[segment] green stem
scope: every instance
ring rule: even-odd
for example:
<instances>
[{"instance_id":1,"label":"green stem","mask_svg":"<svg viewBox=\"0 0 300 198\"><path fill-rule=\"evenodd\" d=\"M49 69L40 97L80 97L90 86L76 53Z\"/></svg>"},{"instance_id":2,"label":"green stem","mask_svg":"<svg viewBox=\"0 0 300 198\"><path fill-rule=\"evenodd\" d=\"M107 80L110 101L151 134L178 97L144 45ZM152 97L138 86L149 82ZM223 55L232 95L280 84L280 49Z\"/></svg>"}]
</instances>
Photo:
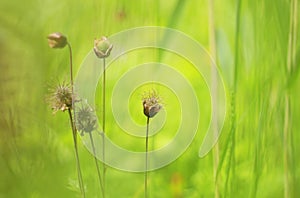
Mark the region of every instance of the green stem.
<instances>
[{"instance_id":1,"label":"green stem","mask_svg":"<svg viewBox=\"0 0 300 198\"><path fill-rule=\"evenodd\" d=\"M144 178L145 194L145 198L147 198L147 186L148 174L147 176L148 170L148 141L149 125L149 119L150 119L147 115L147 122L146 137L146 152L145 161L145 165L146 169L145 167Z\"/></svg>"},{"instance_id":2,"label":"green stem","mask_svg":"<svg viewBox=\"0 0 300 198\"><path fill-rule=\"evenodd\" d=\"M70 43L67 43L69 49L69 53L70 67L70 79L71 83L72 99L72 104L73 116L74 120L76 120L75 113L74 96L74 88L73 73L73 68L72 53L72 49ZM76 133L76 127L74 123L73 123L74 125L74 129Z\"/></svg>"},{"instance_id":3,"label":"green stem","mask_svg":"<svg viewBox=\"0 0 300 198\"><path fill-rule=\"evenodd\" d=\"M68 109L68 112L71 126L72 130L72 134L74 143L74 147L75 151L76 162L78 177L79 185L81 192L83 198L85 198L85 193L81 170L79 157L77 143L77 134L74 122L72 116L72 114L71 109Z\"/></svg>"},{"instance_id":4,"label":"green stem","mask_svg":"<svg viewBox=\"0 0 300 198\"><path fill-rule=\"evenodd\" d=\"M72 94L73 92L73 69L72 54L72 49L70 43L67 43L69 51L69 55L70 65L70 77L72 89Z\"/></svg>"},{"instance_id":5,"label":"green stem","mask_svg":"<svg viewBox=\"0 0 300 198\"><path fill-rule=\"evenodd\" d=\"M85 197L85 192L84 187L81 170L80 165L78 150L77 143L77 136L76 127L74 121L77 118L75 118L75 114L74 95L74 89L73 72L72 49L70 43L67 43L69 51L70 69L70 76L72 95L72 102L73 118L72 115L71 109L68 109L69 116L71 124L73 138L75 151L77 168L79 184L81 192L83 197ZM74 117L74 120L73 119Z\"/></svg>"},{"instance_id":6,"label":"green stem","mask_svg":"<svg viewBox=\"0 0 300 198\"><path fill-rule=\"evenodd\" d=\"M105 58L103 58L103 90L102 88L103 94L102 92L103 100L102 107L103 113L102 117L103 133L103 144L102 148L103 156L103 192L105 196L105 183L106 173L105 156L105 130L106 130L105 126L106 120L105 121L106 113L105 115L106 109L105 111L106 103L106 98L105 100L106 92L106 65Z\"/></svg>"},{"instance_id":7,"label":"green stem","mask_svg":"<svg viewBox=\"0 0 300 198\"><path fill-rule=\"evenodd\" d=\"M96 152L93 139L92 133L90 132L89 134L92 147L94 158L97 171L99 182L100 188L102 193L102 197L104 198L105 197L104 192L102 181L101 174L99 168L98 161L96 157Z\"/></svg>"}]
</instances>

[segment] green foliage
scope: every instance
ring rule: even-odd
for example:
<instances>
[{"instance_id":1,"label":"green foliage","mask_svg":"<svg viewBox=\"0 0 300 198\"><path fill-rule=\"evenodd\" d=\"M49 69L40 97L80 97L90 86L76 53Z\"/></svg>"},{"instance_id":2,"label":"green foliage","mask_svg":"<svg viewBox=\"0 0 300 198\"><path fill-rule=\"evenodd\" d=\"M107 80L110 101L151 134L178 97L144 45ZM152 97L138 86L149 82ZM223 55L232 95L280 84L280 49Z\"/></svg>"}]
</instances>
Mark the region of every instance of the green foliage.
<instances>
[{"instance_id":1,"label":"green foliage","mask_svg":"<svg viewBox=\"0 0 300 198\"><path fill-rule=\"evenodd\" d=\"M0 5L0 134L0 197L80 197L72 139L67 114L59 111L54 117L45 102L48 82L69 79L68 49L53 50L48 47L47 38L48 33L59 31L66 35L73 48L75 74L86 55L93 47L94 39L104 35L108 36L128 28L156 25L172 27L188 34L208 49L208 29L207 2L195 0L185 1L155 1L97 0L82 2L69 0L65 1L49 0L44 1L30 0L23 2L15 0L1 0ZM217 62L228 90L228 100L232 99L230 94L236 85L235 102L235 128L234 141L230 130L231 118L227 117L223 132L219 140L220 158L217 181L213 175L213 158L211 152L203 159L198 158L197 153L204 135L203 129L209 124L209 118L205 117L192 144L182 156L172 164L149 174L149 197L174 197L178 190L185 198L214 197L214 185L218 183L221 197L284 197L284 154L283 137L285 110L285 95L288 91L291 107L291 118L289 124L291 136L290 149L293 196L299 198L300 172L300 163L296 156L300 151L299 98L300 81L299 76L300 45L299 16L297 30L295 68L289 76L286 71L290 17L290 2L283 0L249 0L241 1L239 20L237 20L237 1L228 0L215 2L214 9L217 49ZM106 187L107 197L143 197L143 174L123 172L109 167L107 171ZM173 128L178 126L180 110L176 109L179 103L174 93L159 85L158 90L162 96L168 111L174 113L173 120L167 120L162 133L149 140L151 149L158 148L170 141L176 132ZM79 142L79 153L87 197L100 197L98 182L92 155ZM113 63L107 71L107 90L112 90L114 83L128 68L130 64L145 60L147 55L157 57L158 52L144 49L135 53L130 52L122 68L117 68L118 62ZM189 78L191 83L203 80L190 63L166 52L162 59ZM145 141L120 132L107 134L117 144L131 150L143 151ZM129 105L134 120L138 123L143 123L145 119L139 94L133 91ZM200 100L200 105L205 113L209 115L211 102L204 81L194 87ZM107 131L121 131L113 119L110 105L107 109ZM235 34L237 21L239 21L239 34ZM236 79L233 73L238 57ZM235 41L240 41L236 49ZM112 97L109 91L107 98ZM159 114L153 120L159 118ZM235 149L230 153L231 148Z\"/></svg>"}]
</instances>

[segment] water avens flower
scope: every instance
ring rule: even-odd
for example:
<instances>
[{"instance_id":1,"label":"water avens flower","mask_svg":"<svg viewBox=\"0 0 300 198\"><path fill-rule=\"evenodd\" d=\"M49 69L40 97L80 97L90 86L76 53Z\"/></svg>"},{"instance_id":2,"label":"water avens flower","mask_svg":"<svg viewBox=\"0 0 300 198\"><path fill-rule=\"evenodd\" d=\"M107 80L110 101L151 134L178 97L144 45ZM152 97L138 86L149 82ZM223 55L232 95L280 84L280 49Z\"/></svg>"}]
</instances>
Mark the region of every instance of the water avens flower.
<instances>
[{"instance_id":1,"label":"water avens flower","mask_svg":"<svg viewBox=\"0 0 300 198\"><path fill-rule=\"evenodd\" d=\"M106 122L105 121L106 116L105 115L106 110L105 106L106 102L105 98L106 94L106 63L105 59L109 56L113 46L107 38L103 36L99 39L95 39L94 42L94 49L93 47L96 56L101 59L103 60L103 75L102 80L103 78L102 91L102 126L103 134L102 132L103 142L102 146L103 158L102 157L103 165L103 198L105 195L105 182L106 174L105 155L105 140L104 136L106 131L105 126Z\"/></svg>"},{"instance_id":2,"label":"water avens flower","mask_svg":"<svg viewBox=\"0 0 300 198\"><path fill-rule=\"evenodd\" d=\"M161 99L158 94L155 90L150 90L152 91L146 92L144 94L142 100L143 106L143 110L144 114L147 118L147 120L146 124L147 124L145 140L146 140L145 145L145 167L144 178L145 198L149 197L148 196L147 190L148 184L148 174L147 176L148 170L148 140L149 128L149 124L150 118L154 117L162 108Z\"/></svg>"},{"instance_id":3,"label":"water avens flower","mask_svg":"<svg viewBox=\"0 0 300 198\"><path fill-rule=\"evenodd\" d=\"M56 33L52 33L47 36L48 40L49 47L52 48L64 48L67 44L68 43L67 40L66 36L65 36L62 34L58 32L54 32Z\"/></svg>"},{"instance_id":4,"label":"water avens flower","mask_svg":"<svg viewBox=\"0 0 300 198\"><path fill-rule=\"evenodd\" d=\"M90 107L87 103L81 103L81 107L77 108L76 114L76 126L77 130L82 133L80 134L83 136L85 132L89 135L93 153L94 158L100 187L101 191L102 197L105 198L103 182L102 179L98 163L98 159L96 157L96 151L93 136L93 131L97 131L98 124L97 123L97 117L94 109Z\"/></svg>"},{"instance_id":5,"label":"water avens flower","mask_svg":"<svg viewBox=\"0 0 300 198\"><path fill-rule=\"evenodd\" d=\"M85 133L90 133L95 130L97 129L97 118L93 109L87 105L83 105L83 106L78 108L76 114L76 124L77 130L81 132L81 135L83 135L85 131Z\"/></svg>"},{"instance_id":6,"label":"water avens flower","mask_svg":"<svg viewBox=\"0 0 300 198\"><path fill-rule=\"evenodd\" d=\"M57 87L52 88L51 93L48 100L49 100L50 105L54 111L54 113L60 110L64 112L67 110L69 117L71 127L72 131L73 140L76 159L76 163L78 176L78 180L81 193L82 197L85 198L85 193L84 184L82 176L78 151L77 140L77 130L75 124L75 104L74 106L75 100L74 93L73 72L73 68L72 49L70 44L67 40L66 36L58 32L48 34L48 43L51 48L63 48L67 45L69 50L70 68L70 84L63 83L58 85Z\"/></svg>"},{"instance_id":7,"label":"water avens flower","mask_svg":"<svg viewBox=\"0 0 300 198\"><path fill-rule=\"evenodd\" d=\"M150 118L154 117L162 108L161 99L155 90L153 90L146 93L145 93L142 100L143 100L143 106L144 110L143 111L145 116L149 117Z\"/></svg>"},{"instance_id":8,"label":"water avens flower","mask_svg":"<svg viewBox=\"0 0 300 198\"><path fill-rule=\"evenodd\" d=\"M105 58L109 56L111 51L113 47L113 46L107 38L103 36L103 37L100 38L102 39L95 39L94 44L94 51L97 57L100 58Z\"/></svg>"},{"instance_id":9,"label":"water avens flower","mask_svg":"<svg viewBox=\"0 0 300 198\"><path fill-rule=\"evenodd\" d=\"M64 112L65 111L72 108L72 90L71 85L63 82L49 89L50 92L47 100L50 106L54 112L55 113L60 110Z\"/></svg>"}]
</instances>

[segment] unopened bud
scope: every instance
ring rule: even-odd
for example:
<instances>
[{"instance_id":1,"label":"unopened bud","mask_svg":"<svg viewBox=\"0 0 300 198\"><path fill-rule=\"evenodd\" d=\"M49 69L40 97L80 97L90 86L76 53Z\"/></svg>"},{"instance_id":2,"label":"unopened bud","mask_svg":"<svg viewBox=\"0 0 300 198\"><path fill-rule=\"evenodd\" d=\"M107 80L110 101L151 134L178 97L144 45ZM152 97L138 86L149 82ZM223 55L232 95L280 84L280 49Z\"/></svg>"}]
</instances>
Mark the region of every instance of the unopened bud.
<instances>
[{"instance_id":1,"label":"unopened bud","mask_svg":"<svg viewBox=\"0 0 300 198\"><path fill-rule=\"evenodd\" d=\"M64 48L67 44L67 38L62 34L58 32L54 33L49 34L47 38L48 38L48 43L51 49L52 48Z\"/></svg>"},{"instance_id":2,"label":"unopened bud","mask_svg":"<svg viewBox=\"0 0 300 198\"><path fill-rule=\"evenodd\" d=\"M103 36L101 39L96 39L94 42L94 51L97 57L100 58L105 58L109 56L111 51L113 47L113 46L106 37Z\"/></svg>"}]
</instances>

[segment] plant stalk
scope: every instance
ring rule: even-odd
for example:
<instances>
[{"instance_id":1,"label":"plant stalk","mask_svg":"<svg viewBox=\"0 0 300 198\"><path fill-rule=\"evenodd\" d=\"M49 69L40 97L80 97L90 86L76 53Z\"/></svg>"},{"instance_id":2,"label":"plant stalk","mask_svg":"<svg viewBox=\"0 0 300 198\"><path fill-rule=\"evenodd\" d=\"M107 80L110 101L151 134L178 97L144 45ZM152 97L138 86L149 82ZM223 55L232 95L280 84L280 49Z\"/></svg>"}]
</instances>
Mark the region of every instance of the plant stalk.
<instances>
[{"instance_id":1,"label":"plant stalk","mask_svg":"<svg viewBox=\"0 0 300 198\"><path fill-rule=\"evenodd\" d=\"M106 120L105 121L106 115L106 108L105 110L106 104L106 71L106 62L104 57L103 60L103 90L102 88L103 94L102 92L103 100L102 107L103 113L102 117L103 133L103 145L102 149L103 155L103 191L105 195L105 183L106 173L105 156L105 130L106 130L105 126Z\"/></svg>"},{"instance_id":2,"label":"plant stalk","mask_svg":"<svg viewBox=\"0 0 300 198\"><path fill-rule=\"evenodd\" d=\"M145 190L145 198L149 197L148 196L147 188L148 184L147 186L148 174L147 176L148 170L148 142L149 126L149 119L150 119L147 115L147 122L146 137L146 149L145 164L144 180Z\"/></svg>"},{"instance_id":3,"label":"plant stalk","mask_svg":"<svg viewBox=\"0 0 300 198\"><path fill-rule=\"evenodd\" d=\"M71 109L68 109L68 112L71 126L72 130L72 134L74 143L74 147L75 151L76 162L78 177L79 185L81 192L83 198L85 198L85 193L81 170L79 157L77 143L77 134L75 126L72 115Z\"/></svg>"},{"instance_id":4,"label":"plant stalk","mask_svg":"<svg viewBox=\"0 0 300 198\"><path fill-rule=\"evenodd\" d=\"M105 197L102 181L101 174L99 168L98 161L96 157L96 152L93 139L92 133L90 132L89 134L92 147L94 158L97 171L99 182L100 187L102 195L103 198L105 198Z\"/></svg>"},{"instance_id":5,"label":"plant stalk","mask_svg":"<svg viewBox=\"0 0 300 198\"><path fill-rule=\"evenodd\" d=\"M72 102L73 118L72 115L71 109L68 109L69 117L71 123L72 133L73 137L74 145L76 160L78 176L79 184L82 196L85 197L85 193L81 170L77 144L77 132L76 127L74 121L76 119L75 114L74 95L74 88L73 73L72 48L69 42L67 43L69 51L70 70L71 92L72 90Z\"/></svg>"}]
</instances>

